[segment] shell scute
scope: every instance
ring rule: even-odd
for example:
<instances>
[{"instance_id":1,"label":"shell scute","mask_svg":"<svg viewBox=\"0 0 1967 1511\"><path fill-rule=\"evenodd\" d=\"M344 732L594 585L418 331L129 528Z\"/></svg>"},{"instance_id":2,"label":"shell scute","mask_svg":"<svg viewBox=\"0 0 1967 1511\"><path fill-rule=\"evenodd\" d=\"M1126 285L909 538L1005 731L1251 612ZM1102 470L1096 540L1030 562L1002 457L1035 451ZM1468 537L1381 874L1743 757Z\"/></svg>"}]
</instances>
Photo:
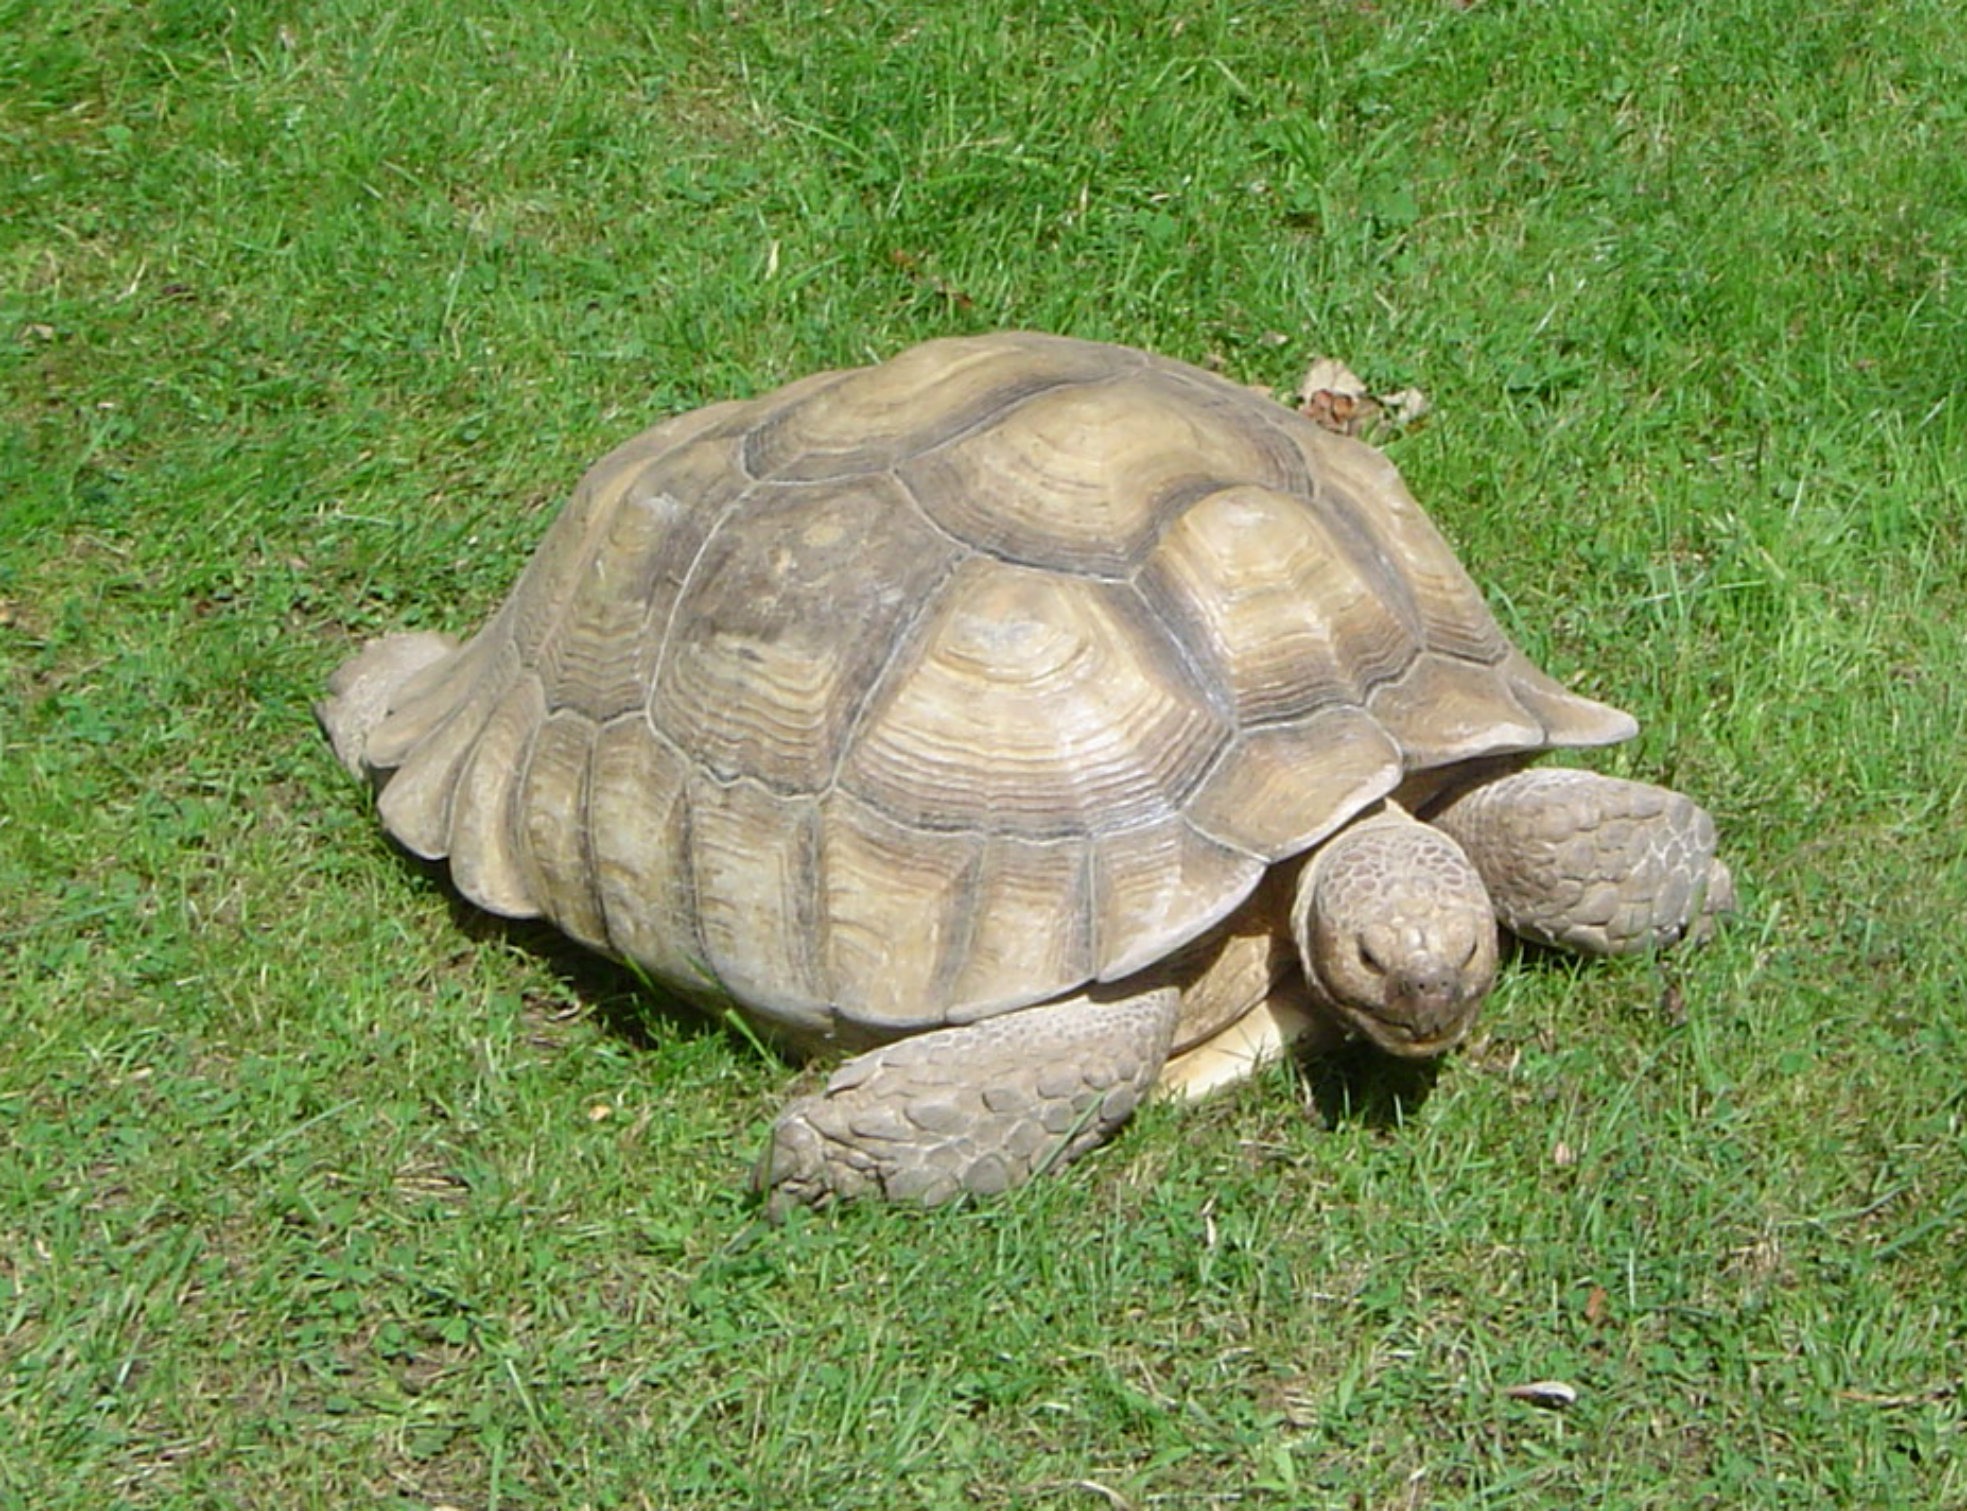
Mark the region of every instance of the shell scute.
<instances>
[{"instance_id":1,"label":"shell scute","mask_svg":"<svg viewBox=\"0 0 1967 1511\"><path fill-rule=\"evenodd\" d=\"M1367 549L1335 529L1299 497L1261 486L1239 485L1221 489L1195 502L1168 530L1138 576L1142 595L1199 656L1203 675L1227 689L1239 722L1256 725L1300 718L1326 706L1361 703L1369 687L1398 675L1415 655L1416 628L1380 590L1378 564Z\"/></svg>"},{"instance_id":2,"label":"shell scute","mask_svg":"<svg viewBox=\"0 0 1967 1511\"><path fill-rule=\"evenodd\" d=\"M989 425L913 458L899 472L926 512L953 535L995 556L1061 572L1116 576L1129 572L1186 502L1232 478L1287 487L1301 474L1295 454L1265 426L1238 422L1196 402L1194 393L1162 374L1145 370L1096 382L1052 387L1017 402Z\"/></svg>"},{"instance_id":3,"label":"shell scute","mask_svg":"<svg viewBox=\"0 0 1967 1511\"><path fill-rule=\"evenodd\" d=\"M1092 979L1096 971L1090 843L1084 834L1041 839L1001 832L985 839L968 915L966 948L951 977L944 1015L951 1022L971 1021L1019 1006L1050 999Z\"/></svg>"},{"instance_id":4,"label":"shell scute","mask_svg":"<svg viewBox=\"0 0 1967 1511\"><path fill-rule=\"evenodd\" d=\"M929 835L911 828L840 790L825 799L818 843L818 903L820 966L828 997L844 1018L867 1029L893 1033L941 1022L952 976L962 962L984 842L982 835Z\"/></svg>"},{"instance_id":5,"label":"shell scute","mask_svg":"<svg viewBox=\"0 0 1967 1511\"><path fill-rule=\"evenodd\" d=\"M750 779L720 784L697 770L686 783L690 830L689 857L697 923L712 973L730 997L798 1030L821 1034L831 1016L822 985L816 946L816 808L811 798L781 795Z\"/></svg>"},{"instance_id":6,"label":"shell scute","mask_svg":"<svg viewBox=\"0 0 1967 1511\"><path fill-rule=\"evenodd\" d=\"M876 366L808 378L767 399L745 439L744 464L750 477L786 481L819 480L888 471L905 459L982 425L1020 399L1053 387L1111 376L1114 361L1085 344L1054 338L1020 339L1012 335L929 341Z\"/></svg>"},{"instance_id":7,"label":"shell scute","mask_svg":"<svg viewBox=\"0 0 1967 1511\"><path fill-rule=\"evenodd\" d=\"M1264 862L1203 833L1183 815L1177 814L1138 829L1095 836L1091 849L1092 920L1100 981L1117 981L1156 963L1215 924L1221 916L1221 898L1246 894L1263 875Z\"/></svg>"},{"instance_id":8,"label":"shell scute","mask_svg":"<svg viewBox=\"0 0 1967 1511\"><path fill-rule=\"evenodd\" d=\"M592 845L597 826L590 808L593 758L600 731L595 722L576 710L564 709L539 717L521 776L512 795L512 822L519 838L518 859L529 896L572 938L593 948L607 948L609 937Z\"/></svg>"},{"instance_id":9,"label":"shell scute","mask_svg":"<svg viewBox=\"0 0 1967 1511\"><path fill-rule=\"evenodd\" d=\"M1198 691L1164 632L1129 589L976 556L960 564L907 652L904 675L893 677L867 712L840 772L842 787L919 829L1018 833L1038 838L1130 827L1173 813L1229 735L1225 719Z\"/></svg>"},{"instance_id":10,"label":"shell scute","mask_svg":"<svg viewBox=\"0 0 1967 1511\"><path fill-rule=\"evenodd\" d=\"M698 922L687 788L693 766L670 742L657 735L641 714L628 714L599 730L590 757L584 830L592 865L592 882L604 921L609 951L638 964L657 979L690 996L722 995Z\"/></svg>"},{"instance_id":11,"label":"shell scute","mask_svg":"<svg viewBox=\"0 0 1967 1511\"><path fill-rule=\"evenodd\" d=\"M829 483L756 485L725 515L704 546L674 610L648 699L651 719L721 779L751 775L777 788L816 793L829 783L861 706L893 651L901 626L913 617L954 562L959 549L919 516L891 478L859 477Z\"/></svg>"}]
</instances>

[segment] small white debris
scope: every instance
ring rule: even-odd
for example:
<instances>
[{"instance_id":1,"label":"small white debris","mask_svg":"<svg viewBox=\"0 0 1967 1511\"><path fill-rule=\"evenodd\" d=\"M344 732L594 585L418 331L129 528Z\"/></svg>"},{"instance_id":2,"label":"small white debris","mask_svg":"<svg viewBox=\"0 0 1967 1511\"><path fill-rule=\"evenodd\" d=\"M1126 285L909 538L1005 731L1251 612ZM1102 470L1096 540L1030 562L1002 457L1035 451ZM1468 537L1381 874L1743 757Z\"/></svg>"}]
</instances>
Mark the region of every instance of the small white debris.
<instances>
[{"instance_id":1,"label":"small white debris","mask_svg":"<svg viewBox=\"0 0 1967 1511\"><path fill-rule=\"evenodd\" d=\"M1506 1396L1546 1410L1562 1410L1574 1405L1579 1395L1575 1388L1567 1383L1555 1380L1543 1380L1508 1387L1505 1392Z\"/></svg>"},{"instance_id":2,"label":"small white debris","mask_svg":"<svg viewBox=\"0 0 1967 1511\"><path fill-rule=\"evenodd\" d=\"M1431 410L1431 402L1419 388L1409 387L1379 397L1378 401L1386 412L1389 424L1396 429L1406 429L1418 423Z\"/></svg>"}]
</instances>

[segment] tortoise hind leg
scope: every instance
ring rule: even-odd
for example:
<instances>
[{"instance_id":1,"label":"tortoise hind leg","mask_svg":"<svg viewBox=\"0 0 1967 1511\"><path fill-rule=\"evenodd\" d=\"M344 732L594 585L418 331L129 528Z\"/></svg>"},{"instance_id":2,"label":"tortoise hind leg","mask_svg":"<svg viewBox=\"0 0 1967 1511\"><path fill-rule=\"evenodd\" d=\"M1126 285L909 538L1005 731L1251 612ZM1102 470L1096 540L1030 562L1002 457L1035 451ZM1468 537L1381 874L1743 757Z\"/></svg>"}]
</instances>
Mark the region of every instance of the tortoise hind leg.
<instances>
[{"instance_id":1,"label":"tortoise hind leg","mask_svg":"<svg viewBox=\"0 0 1967 1511\"><path fill-rule=\"evenodd\" d=\"M458 646L451 637L431 632L416 632L388 636L368 643L358 655L335 671L328 684L329 696L316 704L315 713L341 764L359 779L371 779L375 774L365 762L369 737L384 719L397 692L417 674L449 656Z\"/></svg>"},{"instance_id":2,"label":"tortoise hind leg","mask_svg":"<svg viewBox=\"0 0 1967 1511\"><path fill-rule=\"evenodd\" d=\"M901 1040L847 1060L819 1092L794 1100L779 1116L754 1178L772 1217L782 1216L791 1206L868 1195L933 1205L964 1195L994 1195L1042 1170L1077 1157L1110 1137L1154 1085L1169 1051L1180 1004L1176 989L1162 988L1110 1003L1083 996Z\"/></svg>"},{"instance_id":3,"label":"tortoise hind leg","mask_svg":"<svg viewBox=\"0 0 1967 1511\"><path fill-rule=\"evenodd\" d=\"M1732 876L1717 854L1712 816L1689 798L1669 789L1577 769L1530 768L1479 783L1428 817L1462 845L1487 884L1502 923L1521 938L1599 956L1632 953L1705 938L1736 904Z\"/></svg>"}]
</instances>

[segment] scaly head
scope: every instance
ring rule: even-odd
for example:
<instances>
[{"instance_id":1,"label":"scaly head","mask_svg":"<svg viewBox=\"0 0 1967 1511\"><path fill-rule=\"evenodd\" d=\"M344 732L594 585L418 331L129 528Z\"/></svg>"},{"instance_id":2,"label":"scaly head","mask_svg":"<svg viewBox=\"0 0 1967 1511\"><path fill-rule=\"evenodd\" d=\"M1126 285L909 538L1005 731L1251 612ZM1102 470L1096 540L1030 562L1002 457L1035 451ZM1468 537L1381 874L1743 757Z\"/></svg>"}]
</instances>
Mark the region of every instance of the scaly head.
<instances>
[{"instance_id":1,"label":"scaly head","mask_svg":"<svg viewBox=\"0 0 1967 1511\"><path fill-rule=\"evenodd\" d=\"M1390 805L1334 835L1309 859L1299 879L1292 915L1293 934L1312 990L1338 1010L1346 1026L1392 1055L1414 1059L1438 1056L1462 1038L1494 981L1498 950L1496 916L1481 878L1455 841Z\"/></svg>"}]
</instances>

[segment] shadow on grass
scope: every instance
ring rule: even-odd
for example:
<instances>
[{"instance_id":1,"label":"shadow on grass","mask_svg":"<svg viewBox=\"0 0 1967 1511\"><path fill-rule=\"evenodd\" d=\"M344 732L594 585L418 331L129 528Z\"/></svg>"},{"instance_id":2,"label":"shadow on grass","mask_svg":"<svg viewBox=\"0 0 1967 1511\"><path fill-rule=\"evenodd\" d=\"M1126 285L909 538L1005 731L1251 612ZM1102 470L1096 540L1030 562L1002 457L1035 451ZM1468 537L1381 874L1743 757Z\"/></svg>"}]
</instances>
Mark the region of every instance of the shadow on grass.
<instances>
[{"instance_id":1,"label":"shadow on grass","mask_svg":"<svg viewBox=\"0 0 1967 1511\"><path fill-rule=\"evenodd\" d=\"M1434 1090L1443 1062L1400 1060L1362 1041L1352 1041L1300 1064L1313 1115L1327 1131L1350 1125L1380 1130L1396 1129L1420 1110Z\"/></svg>"},{"instance_id":2,"label":"shadow on grass","mask_svg":"<svg viewBox=\"0 0 1967 1511\"><path fill-rule=\"evenodd\" d=\"M558 981L567 996L606 1033L638 1050L653 1050L661 1040L692 1034L727 1034L751 1044L763 1056L790 1067L796 1062L713 1012L671 994L630 969L580 944L543 919L509 919L484 910L456 891L447 864L402 853L402 858L440 893L462 938L474 944L504 944L543 964ZM548 1023L577 1014L556 1013L542 1003L541 1018Z\"/></svg>"}]
</instances>

